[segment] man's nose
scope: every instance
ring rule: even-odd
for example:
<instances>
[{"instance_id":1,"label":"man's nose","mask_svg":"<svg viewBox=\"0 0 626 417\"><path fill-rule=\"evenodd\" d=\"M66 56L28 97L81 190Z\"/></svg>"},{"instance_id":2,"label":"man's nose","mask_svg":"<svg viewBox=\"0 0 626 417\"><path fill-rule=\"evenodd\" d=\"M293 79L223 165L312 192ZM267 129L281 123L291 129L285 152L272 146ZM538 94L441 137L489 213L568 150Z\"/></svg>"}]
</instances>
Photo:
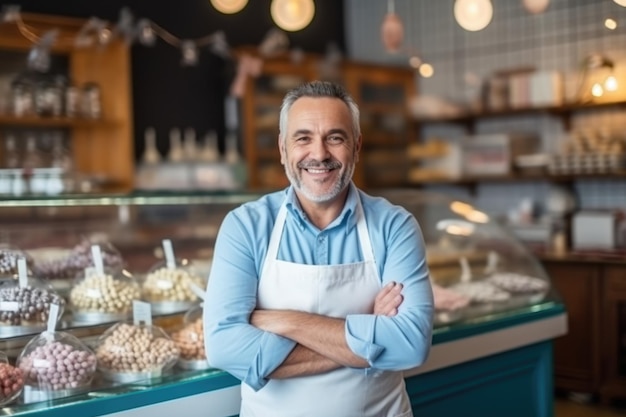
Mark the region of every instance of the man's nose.
<instances>
[{"instance_id":1,"label":"man's nose","mask_svg":"<svg viewBox=\"0 0 626 417\"><path fill-rule=\"evenodd\" d=\"M322 139L317 139L312 142L310 150L311 157L319 161L322 161L328 158L330 154L326 141Z\"/></svg>"}]
</instances>

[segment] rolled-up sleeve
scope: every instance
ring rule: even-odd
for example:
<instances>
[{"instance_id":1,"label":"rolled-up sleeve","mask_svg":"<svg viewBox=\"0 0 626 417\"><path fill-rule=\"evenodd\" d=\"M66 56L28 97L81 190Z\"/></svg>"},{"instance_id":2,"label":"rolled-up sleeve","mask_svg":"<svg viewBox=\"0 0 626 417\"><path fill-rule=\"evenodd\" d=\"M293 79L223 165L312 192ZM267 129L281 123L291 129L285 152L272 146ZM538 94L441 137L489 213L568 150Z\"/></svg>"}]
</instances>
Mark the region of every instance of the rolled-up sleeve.
<instances>
[{"instance_id":1,"label":"rolled-up sleeve","mask_svg":"<svg viewBox=\"0 0 626 417\"><path fill-rule=\"evenodd\" d=\"M387 236L378 236L388 242L382 267L382 285L392 281L403 283L403 301L399 308L398 314L392 317L369 314L348 315L346 319L346 339L349 347L356 354L366 359L371 364L371 369L382 370L406 370L420 365L426 360L431 346L433 311L433 297L426 260L423 238L417 221L407 213L391 220L390 227L383 231Z\"/></svg>"}]
</instances>

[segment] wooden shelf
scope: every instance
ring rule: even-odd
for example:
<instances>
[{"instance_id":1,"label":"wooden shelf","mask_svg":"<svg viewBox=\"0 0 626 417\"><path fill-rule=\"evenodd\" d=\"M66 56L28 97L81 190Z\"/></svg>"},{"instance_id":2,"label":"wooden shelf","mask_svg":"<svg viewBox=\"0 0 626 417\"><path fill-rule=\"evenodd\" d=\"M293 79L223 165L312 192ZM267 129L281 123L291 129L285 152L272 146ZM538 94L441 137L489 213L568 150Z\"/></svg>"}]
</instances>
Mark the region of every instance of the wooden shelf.
<instances>
[{"instance_id":1,"label":"wooden shelf","mask_svg":"<svg viewBox=\"0 0 626 417\"><path fill-rule=\"evenodd\" d=\"M619 106L626 106L626 101L618 101L616 102L604 102L581 104L574 103L561 106L537 107L520 108L497 111L471 112L465 113L457 116L436 118L413 118L419 123L426 123L430 124L445 123L449 123L470 124L479 119L488 118L500 118L530 114L539 114L543 113L555 115L569 115L574 112Z\"/></svg>"},{"instance_id":2,"label":"wooden shelf","mask_svg":"<svg viewBox=\"0 0 626 417\"><path fill-rule=\"evenodd\" d=\"M117 123L111 120L101 119L94 120L77 118L55 117L24 116L18 117L9 115L0 115L0 126L25 126L40 127L44 128L49 127L105 127L107 126L112 127L117 125Z\"/></svg>"},{"instance_id":3,"label":"wooden shelf","mask_svg":"<svg viewBox=\"0 0 626 417\"><path fill-rule=\"evenodd\" d=\"M0 127L68 128L73 160L75 168L80 174L103 176L110 180L110 190L131 191L134 185L133 128L131 89L130 53L128 45L121 39L114 38L104 47L95 46L76 49L73 40L88 20L84 19L39 14L21 13L21 17L29 32L39 36L53 29L58 30L57 40L52 49L54 53L65 55L69 63L67 76L78 86L93 82L101 87L102 112L105 119L93 120L76 118L18 117L7 115L0 115ZM21 32L17 25L9 22L0 25L0 49L27 53L33 46L32 41Z\"/></svg>"},{"instance_id":4,"label":"wooden shelf","mask_svg":"<svg viewBox=\"0 0 626 417\"><path fill-rule=\"evenodd\" d=\"M472 186L481 183L496 183L519 182L529 182L546 181L554 183L569 183L574 181L599 179L604 180L617 179L615 180L626 179L626 172L617 172L613 173L581 174L558 175L544 174L515 174L492 176L464 176L458 179L446 178L434 178L418 182L412 182L408 186L429 185L449 185Z\"/></svg>"}]
</instances>

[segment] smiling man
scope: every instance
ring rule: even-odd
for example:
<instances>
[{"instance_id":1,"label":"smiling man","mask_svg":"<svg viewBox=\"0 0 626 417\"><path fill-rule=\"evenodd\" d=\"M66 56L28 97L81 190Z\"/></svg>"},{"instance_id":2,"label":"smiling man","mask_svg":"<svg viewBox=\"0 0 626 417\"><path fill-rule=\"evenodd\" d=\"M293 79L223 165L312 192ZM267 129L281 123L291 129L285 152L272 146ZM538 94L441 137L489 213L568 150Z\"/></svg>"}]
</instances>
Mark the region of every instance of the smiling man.
<instances>
[{"instance_id":1,"label":"smiling man","mask_svg":"<svg viewBox=\"0 0 626 417\"><path fill-rule=\"evenodd\" d=\"M362 144L358 106L341 86L326 82L311 82L290 91L285 97L281 108L278 144L283 166L292 186L238 207L226 216L219 231L204 306L205 352L211 365L229 372L242 381L241 416L304 416L324 417L412 416L402 371L418 366L425 361L431 344L433 301L422 234L416 219L404 209L381 198L368 195L354 185L352 178Z\"/></svg>"}]
</instances>

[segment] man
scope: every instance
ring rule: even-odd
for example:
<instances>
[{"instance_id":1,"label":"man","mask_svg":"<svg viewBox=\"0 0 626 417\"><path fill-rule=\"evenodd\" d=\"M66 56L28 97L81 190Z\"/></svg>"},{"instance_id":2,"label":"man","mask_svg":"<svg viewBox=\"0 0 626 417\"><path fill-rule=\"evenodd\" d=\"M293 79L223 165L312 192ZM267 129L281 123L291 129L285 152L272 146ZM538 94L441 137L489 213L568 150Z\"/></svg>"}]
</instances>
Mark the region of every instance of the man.
<instances>
[{"instance_id":1,"label":"man","mask_svg":"<svg viewBox=\"0 0 626 417\"><path fill-rule=\"evenodd\" d=\"M235 209L226 216L218 234L204 306L205 343L208 360L212 366L227 371L242 381L241 416L310 416L315 417L412 416L411 407L406 393L402 371L418 366L425 361L431 344L433 301L422 235L415 218L403 208L391 204L386 200L364 194L351 181L362 143L357 105L341 86L325 82L311 82L288 92L281 106L278 143L282 162L291 184L286 190L273 193Z\"/></svg>"}]
</instances>

